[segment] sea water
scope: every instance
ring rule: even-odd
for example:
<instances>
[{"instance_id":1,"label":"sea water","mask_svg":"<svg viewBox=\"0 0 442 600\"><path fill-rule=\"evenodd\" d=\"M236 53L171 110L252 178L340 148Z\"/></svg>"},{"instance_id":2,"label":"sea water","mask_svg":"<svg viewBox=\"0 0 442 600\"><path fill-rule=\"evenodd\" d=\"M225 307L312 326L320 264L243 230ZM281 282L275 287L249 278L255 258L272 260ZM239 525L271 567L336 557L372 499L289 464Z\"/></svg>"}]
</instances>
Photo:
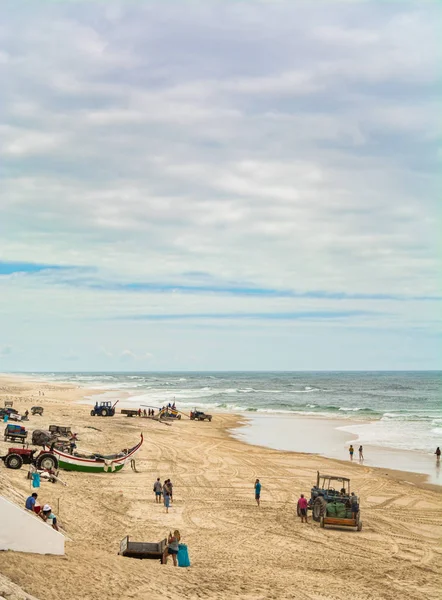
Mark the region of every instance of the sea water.
<instances>
[{"instance_id":1,"label":"sea water","mask_svg":"<svg viewBox=\"0 0 442 600\"><path fill-rule=\"evenodd\" d=\"M144 408L150 407L156 409L175 400L178 409L187 412L195 408L210 411L243 412L251 415L268 413L315 416L320 418L345 420L348 424L341 427L357 435L360 443L380 447L433 454L436 447L442 445L442 371L427 372L265 372L105 373L44 373L37 376L58 381L65 381L95 389L124 391L125 403Z\"/></svg>"}]
</instances>

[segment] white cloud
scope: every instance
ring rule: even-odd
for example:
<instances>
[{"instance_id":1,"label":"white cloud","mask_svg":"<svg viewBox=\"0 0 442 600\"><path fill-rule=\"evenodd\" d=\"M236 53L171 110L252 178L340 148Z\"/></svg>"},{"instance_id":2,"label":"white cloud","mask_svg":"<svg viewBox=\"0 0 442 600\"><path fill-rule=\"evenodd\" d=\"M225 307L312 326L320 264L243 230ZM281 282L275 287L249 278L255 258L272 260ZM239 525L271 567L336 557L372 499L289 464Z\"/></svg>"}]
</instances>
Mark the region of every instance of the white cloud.
<instances>
[{"instance_id":1,"label":"white cloud","mask_svg":"<svg viewBox=\"0 0 442 600\"><path fill-rule=\"evenodd\" d=\"M64 329L72 355L88 359L72 320L88 320L96 340L93 360L101 366L125 360L151 361L153 366L167 363L167 351L161 347L160 325L144 325L124 336L124 326L110 325L111 333L97 325L97 318L128 314L266 312L363 308L380 314L368 319L371 326L434 329L433 305L395 302L239 296L200 291L193 294L173 290L136 292L96 289L111 283L150 282L179 286L193 283L204 287L205 276L189 278L188 272L204 273L215 284L309 291L420 296L440 294L436 207L438 176L438 63L441 57L434 8L429 4L336 3L333 10L324 10L324 3L283 2L273 3L214 3L153 7L118 3L66 5L40 2L23 12L9 4L1 34L0 78L8 81L0 114L3 179L0 192L0 260L64 264L91 269L0 279L0 292L13 337L25 318L35 320L30 328ZM140 330L155 330L154 357L146 355ZM191 355L195 344L193 333L186 333ZM262 344L262 356L268 356L267 344ZM177 365L181 357L170 354Z\"/></svg>"}]
</instances>

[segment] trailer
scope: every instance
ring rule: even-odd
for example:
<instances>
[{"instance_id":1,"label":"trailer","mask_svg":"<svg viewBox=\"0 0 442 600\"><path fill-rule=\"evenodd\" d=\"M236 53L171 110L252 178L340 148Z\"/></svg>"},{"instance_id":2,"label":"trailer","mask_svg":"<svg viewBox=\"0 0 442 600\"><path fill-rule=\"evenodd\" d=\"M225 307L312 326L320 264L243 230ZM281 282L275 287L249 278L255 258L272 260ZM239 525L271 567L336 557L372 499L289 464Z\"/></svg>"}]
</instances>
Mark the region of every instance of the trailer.
<instances>
[{"instance_id":1,"label":"trailer","mask_svg":"<svg viewBox=\"0 0 442 600\"><path fill-rule=\"evenodd\" d=\"M125 415L128 417L134 417L139 416L139 411L136 409L122 409L121 412L121 414Z\"/></svg>"},{"instance_id":2,"label":"trailer","mask_svg":"<svg viewBox=\"0 0 442 600\"><path fill-rule=\"evenodd\" d=\"M8 424L7 425L4 432L4 441L21 441L24 443L26 440L28 433L24 427L20 425Z\"/></svg>"},{"instance_id":3,"label":"trailer","mask_svg":"<svg viewBox=\"0 0 442 600\"><path fill-rule=\"evenodd\" d=\"M126 536L120 543L120 548L119 555L132 558L143 559L153 559L159 560L161 564L165 564L167 556L168 545L166 539L161 540L159 543L137 542L131 542L129 536Z\"/></svg>"}]
</instances>

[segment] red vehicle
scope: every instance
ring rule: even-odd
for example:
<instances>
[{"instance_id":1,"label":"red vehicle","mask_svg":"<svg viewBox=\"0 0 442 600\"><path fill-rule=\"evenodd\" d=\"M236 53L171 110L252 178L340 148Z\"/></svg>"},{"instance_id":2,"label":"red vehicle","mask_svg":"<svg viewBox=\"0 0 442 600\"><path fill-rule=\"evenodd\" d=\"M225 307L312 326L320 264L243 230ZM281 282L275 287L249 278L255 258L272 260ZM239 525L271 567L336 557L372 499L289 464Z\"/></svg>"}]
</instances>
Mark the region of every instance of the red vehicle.
<instances>
[{"instance_id":1,"label":"red vehicle","mask_svg":"<svg viewBox=\"0 0 442 600\"><path fill-rule=\"evenodd\" d=\"M35 453L39 451L25 448L9 448L8 453L4 456L0 457L3 461L6 467L12 469L20 469L25 464L31 464L42 470L53 470L58 468L58 459L52 452L43 450L35 457Z\"/></svg>"}]
</instances>

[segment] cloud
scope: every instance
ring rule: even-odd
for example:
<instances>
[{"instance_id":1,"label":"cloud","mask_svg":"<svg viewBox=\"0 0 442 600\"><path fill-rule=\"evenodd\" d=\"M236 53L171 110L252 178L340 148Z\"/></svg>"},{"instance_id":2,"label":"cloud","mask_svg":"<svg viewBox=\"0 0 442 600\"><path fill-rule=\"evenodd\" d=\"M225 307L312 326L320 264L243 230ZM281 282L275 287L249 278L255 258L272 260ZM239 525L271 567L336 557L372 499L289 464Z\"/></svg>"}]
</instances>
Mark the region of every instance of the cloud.
<instances>
[{"instance_id":1,"label":"cloud","mask_svg":"<svg viewBox=\"0 0 442 600\"><path fill-rule=\"evenodd\" d=\"M119 327L118 317L152 315L214 315L233 336L242 318L222 315L260 315L278 328L278 315L315 314L322 331L337 327L339 319L321 319L321 314L362 312L373 327L432 332L439 329L436 316L441 296L438 247L439 111L441 50L436 26L439 8L430 3L333 3L333 11L325 2L179 3L34 3L25 9L10 0L5 3L1 34L0 77L9 84L3 91L1 108L0 265L1 316L7 319L8 338L16 346L27 318L26 339L32 345L32 331L54 340L62 330L71 351L93 369L143 356L144 331L132 330L129 337ZM198 355L192 322L173 324L187 328L184 355ZM94 350L85 347L79 331L94 339ZM101 330L98 320L112 319L112 331ZM263 343L255 350L268 358L270 344ZM249 318L247 328L260 327L264 319ZM162 344L162 332L156 329L152 345ZM354 327L355 317L344 319L346 327ZM139 327L153 328L155 324L145 319ZM180 364L180 356L173 354L173 364ZM211 338L198 342L210 347ZM123 358L121 348L132 348Z\"/></svg>"}]
</instances>

